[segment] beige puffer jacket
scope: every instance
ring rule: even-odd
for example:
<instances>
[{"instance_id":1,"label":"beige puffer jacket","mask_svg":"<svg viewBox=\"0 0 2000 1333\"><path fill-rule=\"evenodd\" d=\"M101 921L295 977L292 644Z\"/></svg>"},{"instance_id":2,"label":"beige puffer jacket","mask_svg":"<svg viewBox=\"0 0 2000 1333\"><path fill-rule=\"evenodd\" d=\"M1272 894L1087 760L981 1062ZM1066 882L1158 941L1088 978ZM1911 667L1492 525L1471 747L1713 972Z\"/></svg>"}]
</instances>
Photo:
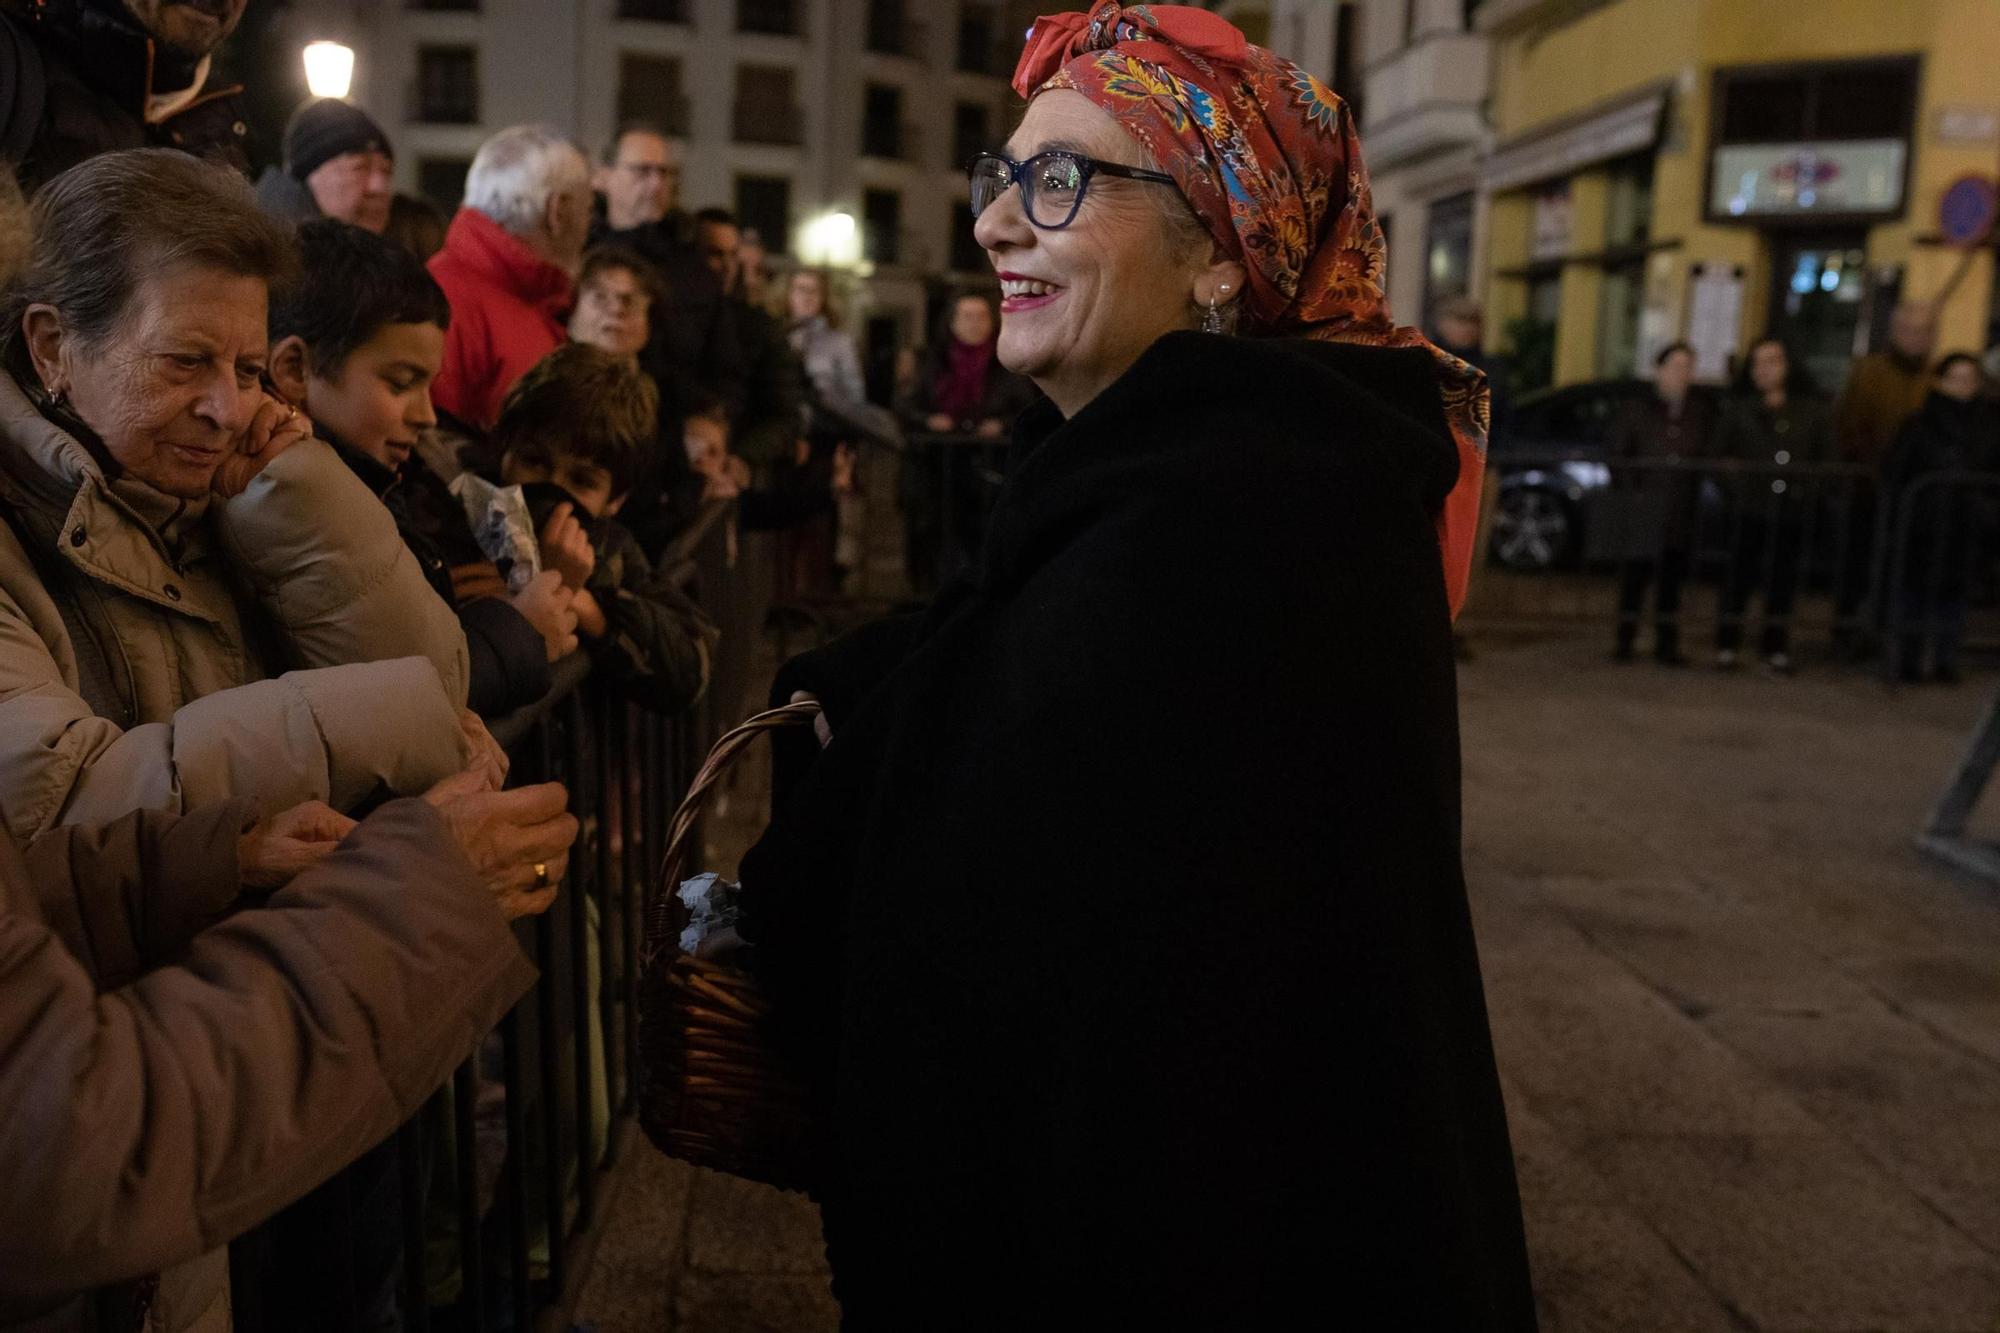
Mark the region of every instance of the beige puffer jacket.
<instances>
[{"instance_id":1,"label":"beige puffer jacket","mask_svg":"<svg viewBox=\"0 0 2000 1333\"><path fill-rule=\"evenodd\" d=\"M455 617L429 587L387 512L326 446L309 440L278 456L241 496L225 504L175 500L130 479L110 480L85 445L44 418L8 374L0 376L0 649L0 805L15 835L28 838L59 823L102 822L138 808L184 809L240 794L272 813L311 798L349 809L383 785L400 794L420 791L462 766L458 713L468 681L466 647Z\"/></svg>"}]
</instances>

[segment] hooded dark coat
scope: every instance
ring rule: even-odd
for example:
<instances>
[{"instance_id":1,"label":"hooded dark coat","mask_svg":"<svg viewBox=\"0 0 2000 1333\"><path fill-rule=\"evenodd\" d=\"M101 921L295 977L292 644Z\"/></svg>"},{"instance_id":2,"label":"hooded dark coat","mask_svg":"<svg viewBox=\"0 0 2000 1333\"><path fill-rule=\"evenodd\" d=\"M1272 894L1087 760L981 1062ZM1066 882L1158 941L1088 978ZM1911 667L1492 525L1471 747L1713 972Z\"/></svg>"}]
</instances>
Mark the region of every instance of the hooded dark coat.
<instances>
[{"instance_id":1,"label":"hooded dark coat","mask_svg":"<svg viewBox=\"0 0 2000 1333\"><path fill-rule=\"evenodd\" d=\"M1028 412L980 561L922 616L876 624L787 665L773 693L812 688L826 703L834 740L823 753L801 732L781 741L776 820L744 863L746 922L790 1048L823 1098L822 1204L837 1293L852 1328L1069 1326L1116 1312L1119 1327L1264 1327L1320 1309L1339 1327L1518 1331L1534 1326L1516 1187L1460 864L1458 745L1451 633L1434 518L1458 468L1426 352L1174 333L1066 423L1047 403Z\"/></svg>"}]
</instances>

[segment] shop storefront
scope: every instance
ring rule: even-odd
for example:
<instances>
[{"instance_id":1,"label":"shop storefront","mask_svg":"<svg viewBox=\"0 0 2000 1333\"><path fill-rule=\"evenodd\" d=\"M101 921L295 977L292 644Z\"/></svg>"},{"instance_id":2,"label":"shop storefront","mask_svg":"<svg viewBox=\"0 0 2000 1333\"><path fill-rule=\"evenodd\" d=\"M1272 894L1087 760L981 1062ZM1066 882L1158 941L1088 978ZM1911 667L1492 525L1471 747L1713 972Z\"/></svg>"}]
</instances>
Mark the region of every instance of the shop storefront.
<instances>
[{"instance_id":1,"label":"shop storefront","mask_svg":"<svg viewBox=\"0 0 2000 1333\"><path fill-rule=\"evenodd\" d=\"M1907 207L1919 62L1911 57L1843 62L1726 68L1715 72L1705 208L1708 223L1756 228L1768 258L1767 327L1789 344L1821 384L1838 385L1852 357L1866 350L1903 284L1901 263L1868 261L1869 228L1902 218Z\"/></svg>"}]
</instances>

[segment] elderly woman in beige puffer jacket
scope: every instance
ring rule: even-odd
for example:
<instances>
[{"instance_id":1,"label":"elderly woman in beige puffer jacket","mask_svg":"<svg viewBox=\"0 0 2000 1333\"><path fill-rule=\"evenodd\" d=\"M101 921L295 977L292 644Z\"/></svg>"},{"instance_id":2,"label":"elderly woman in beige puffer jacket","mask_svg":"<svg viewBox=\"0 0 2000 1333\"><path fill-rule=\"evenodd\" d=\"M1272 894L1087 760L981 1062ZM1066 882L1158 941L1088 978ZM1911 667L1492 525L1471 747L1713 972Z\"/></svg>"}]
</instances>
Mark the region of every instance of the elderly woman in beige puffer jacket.
<instances>
[{"instance_id":1,"label":"elderly woman in beige puffer jacket","mask_svg":"<svg viewBox=\"0 0 2000 1333\"><path fill-rule=\"evenodd\" d=\"M0 808L19 837L62 823L103 821L137 808L181 809L235 795L255 797L267 813L315 798L348 809L380 789L419 793L492 744L465 712L466 646L454 617L430 589L386 512L295 413L263 389L267 287L291 266L290 236L259 214L238 177L170 150L138 150L102 155L51 181L35 198L33 246L0 328Z\"/></svg>"}]
</instances>

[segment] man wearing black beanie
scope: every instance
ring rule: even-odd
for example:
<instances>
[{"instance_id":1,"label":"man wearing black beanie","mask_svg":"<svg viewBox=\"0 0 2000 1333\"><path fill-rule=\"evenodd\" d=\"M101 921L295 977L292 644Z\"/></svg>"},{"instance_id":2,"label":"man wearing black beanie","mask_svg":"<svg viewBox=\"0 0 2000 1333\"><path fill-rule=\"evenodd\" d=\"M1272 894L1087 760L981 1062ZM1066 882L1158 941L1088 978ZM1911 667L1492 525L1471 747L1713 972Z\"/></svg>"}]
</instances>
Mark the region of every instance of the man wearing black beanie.
<instances>
[{"instance_id":1,"label":"man wearing black beanie","mask_svg":"<svg viewBox=\"0 0 2000 1333\"><path fill-rule=\"evenodd\" d=\"M284 167L267 169L257 183L257 200L264 212L294 224L320 217L334 218L380 235L387 227L393 188L393 151L383 130L365 111L338 98L324 98L305 104L289 120L283 142Z\"/></svg>"}]
</instances>

